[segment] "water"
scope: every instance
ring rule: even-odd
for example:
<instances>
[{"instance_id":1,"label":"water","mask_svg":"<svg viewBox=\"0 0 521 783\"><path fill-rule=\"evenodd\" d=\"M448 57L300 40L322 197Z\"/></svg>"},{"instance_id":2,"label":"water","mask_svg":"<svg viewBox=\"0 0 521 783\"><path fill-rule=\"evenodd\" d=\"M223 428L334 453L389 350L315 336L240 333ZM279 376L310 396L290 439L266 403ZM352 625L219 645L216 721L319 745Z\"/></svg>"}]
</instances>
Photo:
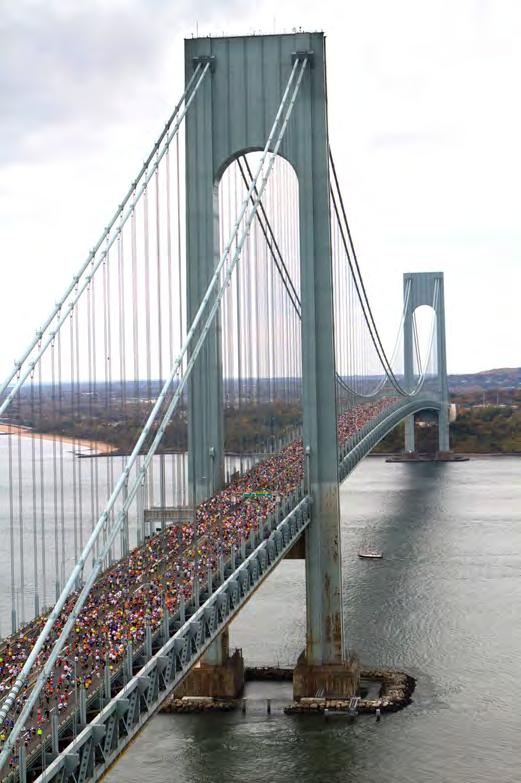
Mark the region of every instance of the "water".
<instances>
[{"instance_id":1,"label":"water","mask_svg":"<svg viewBox=\"0 0 521 783\"><path fill-rule=\"evenodd\" d=\"M11 460L9 456L9 437L0 431L0 636L11 633L11 520L13 531L14 573L14 606L18 622L29 621L35 615L35 591L38 595L40 609L51 604L65 582L103 509L115 483L124 469L126 458L120 456L85 459L78 457L78 451L88 456L91 452L90 447L49 439L11 436ZM165 505L180 506L188 504L187 471L187 455L174 454L155 457L144 488L130 508L128 518L130 548L137 545L142 530L138 531L141 507L147 508L162 504L161 475L165 477ZM254 457L226 457L224 470L227 475L239 469L246 470L254 463ZM113 557L119 557L122 550L119 533L113 545ZM9 494L11 461L13 493ZM116 512L122 504L118 500ZM90 561L85 570L86 575L90 566ZM35 470L33 474L33 457L35 461Z\"/></svg>"},{"instance_id":2,"label":"water","mask_svg":"<svg viewBox=\"0 0 521 783\"><path fill-rule=\"evenodd\" d=\"M337 783L376 783L512 783L520 781L521 755L519 702L521 674L521 461L515 458L481 459L461 464L387 464L379 458L368 458L341 488L344 587L349 644L367 664L400 667L418 678L413 704L400 713L384 716L379 724L369 715L350 725L317 717L286 717L281 708L291 697L287 686L254 684L248 689L249 712L206 716L156 716L106 778L109 783L181 781L185 783ZM282 563L231 626L231 644L242 647L248 664L293 664L304 645L304 563L290 561ZM375 545L386 553L383 561L360 561L355 555L361 544ZM267 717L262 698L275 696L272 715Z\"/></svg>"}]
</instances>

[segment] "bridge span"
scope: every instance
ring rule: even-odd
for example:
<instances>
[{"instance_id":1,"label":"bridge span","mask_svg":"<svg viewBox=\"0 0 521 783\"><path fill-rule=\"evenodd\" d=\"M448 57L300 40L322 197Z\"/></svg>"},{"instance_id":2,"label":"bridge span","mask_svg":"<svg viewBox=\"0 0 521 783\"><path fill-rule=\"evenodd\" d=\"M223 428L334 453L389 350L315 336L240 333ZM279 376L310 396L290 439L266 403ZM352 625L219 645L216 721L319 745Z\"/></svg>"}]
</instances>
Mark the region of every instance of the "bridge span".
<instances>
[{"instance_id":1,"label":"bridge span","mask_svg":"<svg viewBox=\"0 0 521 783\"><path fill-rule=\"evenodd\" d=\"M42 727L43 737L31 734L22 754L27 779L70 780L99 779L140 729L166 701L258 587L303 536L311 519L312 496L306 492L303 473L302 444L298 439L245 474L198 508L198 539L197 588L194 592L190 571L193 560L192 526L187 523L164 530L98 578L58 667L58 678L63 677L64 689L55 682L48 692L49 718L38 721L34 712L30 728ZM439 410L439 402L424 396L406 401L385 397L378 401L355 407L339 421L339 477L342 482L379 441L409 415L421 410ZM41 617L24 630L22 653L27 655L45 620ZM19 636L5 641L1 649L4 660L20 650ZM1 682L5 690L15 679L4 670ZM55 629L58 636L70 607L66 607ZM74 679L63 674L73 668ZM56 639L49 639L49 650Z\"/></svg>"},{"instance_id":2,"label":"bridge span","mask_svg":"<svg viewBox=\"0 0 521 783\"><path fill-rule=\"evenodd\" d=\"M372 311L355 250L329 141L324 36L315 32L291 35L188 40L185 47L186 89L141 169L97 243L0 389L0 415L7 445L8 487L0 502L8 509L12 632L0 647L0 776L10 781L97 781L201 659L216 667L223 663L222 633L253 593L301 538L305 548L307 629L301 697L317 689L351 696L359 684L358 666L349 658L342 595L338 486L395 426L405 421L405 450L414 451L414 414L426 409L437 412L440 452L449 451L443 274L404 274L401 319L392 353L387 352ZM173 453L186 451L191 520L166 528L145 540L145 518L155 510L179 507ZM237 474L224 481L225 448L239 453ZM108 457L77 455L86 443L109 444ZM75 534L69 569L65 531L68 524ZM33 585L34 611L28 617L25 592ZM32 564L24 557L24 541L32 537ZM43 612L50 583L54 588L54 604ZM422 328L419 310L429 310L428 328ZM72 443L70 469L63 452ZM252 452L258 457L245 463L241 455Z\"/></svg>"}]
</instances>

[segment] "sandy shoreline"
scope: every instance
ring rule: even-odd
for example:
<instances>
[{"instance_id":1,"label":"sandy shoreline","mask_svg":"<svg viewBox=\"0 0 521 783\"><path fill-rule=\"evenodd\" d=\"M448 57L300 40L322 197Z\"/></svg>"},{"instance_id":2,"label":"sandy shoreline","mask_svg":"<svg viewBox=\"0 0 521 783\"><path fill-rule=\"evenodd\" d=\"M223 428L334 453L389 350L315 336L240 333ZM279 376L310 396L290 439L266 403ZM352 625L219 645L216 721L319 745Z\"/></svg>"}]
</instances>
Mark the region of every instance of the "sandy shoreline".
<instances>
[{"instance_id":1,"label":"sandy shoreline","mask_svg":"<svg viewBox=\"0 0 521 783\"><path fill-rule=\"evenodd\" d=\"M48 441L54 440L70 444L82 449L88 449L94 452L102 454L109 454L118 451L116 447L110 444L94 440L78 439L68 436L56 435L52 433L42 433L36 432L26 427L11 425L4 423L0 423L0 435L9 433L14 434L18 434L22 437L37 438L41 438Z\"/></svg>"},{"instance_id":2,"label":"sandy shoreline","mask_svg":"<svg viewBox=\"0 0 521 783\"><path fill-rule=\"evenodd\" d=\"M11 425L0 422L0 435L9 433L14 434L19 434L23 437L41 437L45 440L51 441L55 438L58 441L74 445L82 449L88 449L95 454L100 454L105 455L118 452L118 448L116 446L100 441L73 438L69 436L61 436L50 433L42 433L36 432L27 427ZM477 452L473 453L463 452L455 452L458 456L465 457L472 459L494 458L521 457L521 452L516 452L511 453L503 452ZM376 458L386 458L396 456L395 452L371 452L366 456Z\"/></svg>"}]
</instances>

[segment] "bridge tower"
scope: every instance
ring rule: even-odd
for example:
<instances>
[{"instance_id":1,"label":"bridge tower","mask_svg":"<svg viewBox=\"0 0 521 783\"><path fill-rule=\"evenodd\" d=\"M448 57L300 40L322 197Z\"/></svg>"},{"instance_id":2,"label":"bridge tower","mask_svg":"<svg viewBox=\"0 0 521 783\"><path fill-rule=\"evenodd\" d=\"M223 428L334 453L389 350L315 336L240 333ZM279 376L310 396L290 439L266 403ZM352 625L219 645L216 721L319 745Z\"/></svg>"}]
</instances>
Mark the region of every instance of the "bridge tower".
<instances>
[{"instance_id":1,"label":"bridge tower","mask_svg":"<svg viewBox=\"0 0 521 783\"><path fill-rule=\"evenodd\" d=\"M186 120L188 319L192 317L200 303L218 259L217 189L221 176L229 164L242 153L263 149L295 60L308 56L308 62L291 120L298 132L286 134L279 152L293 167L298 177L302 321L303 426L308 488L313 499L312 521L306 537L307 644L301 661L300 696L328 685L321 681L321 666L329 678L333 667L339 677L350 669L346 661L343 621L340 541L333 316L325 44L323 33L192 39L185 41L185 70L187 82L197 62L211 62L211 78L206 80ZM189 391L189 476L197 503L211 495L223 483L223 379L220 340L220 324L216 319L204 351L195 365ZM218 664L225 645L218 645L206 659Z\"/></svg>"},{"instance_id":2,"label":"bridge tower","mask_svg":"<svg viewBox=\"0 0 521 783\"><path fill-rule=\"evenodd\" d=\"M445 319L444 296L444 277L442 272L430 273L404 273L404 298L405 304L404 327L404 371L406 388L411 388L414 384L414 360L413 315L416 309L423 305L433 306L435 314L436 366L437 370L436 391L440 398L441 408L438 414L439 435L438 452L445 453L450 451L449 432L449 400L446 357ZM410 453L415 451L414 416L409 416L405 421L405 451Z\"/></svg>"}]
</instances>

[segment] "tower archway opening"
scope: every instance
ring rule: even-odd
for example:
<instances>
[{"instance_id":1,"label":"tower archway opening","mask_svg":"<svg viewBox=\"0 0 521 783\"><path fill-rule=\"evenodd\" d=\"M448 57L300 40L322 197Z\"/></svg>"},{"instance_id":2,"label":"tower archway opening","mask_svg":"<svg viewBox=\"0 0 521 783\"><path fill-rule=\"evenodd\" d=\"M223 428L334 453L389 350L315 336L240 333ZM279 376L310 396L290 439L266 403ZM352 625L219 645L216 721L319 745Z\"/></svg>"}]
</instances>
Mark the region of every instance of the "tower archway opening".
<instances>
[{"instance_id":1,"label":"tower archway opening","mask_svg":"<svg viewBox=\"0 0 521 783\"><path fill-rule=\"evenodd\" d=\"M220 345L222 353L223 383L224 446L226 455L225 479L248 469L268 452L276 451L300 434L302 423L302 350L300 308L300 253L298 180L293 167L281 156L276 156L266 188L222 302L220 316ZM215 188L215 211L219 257L224 253L260 162L261 153L256 150L236 155L222 171Z\"/></svg>"}]
</instances>

